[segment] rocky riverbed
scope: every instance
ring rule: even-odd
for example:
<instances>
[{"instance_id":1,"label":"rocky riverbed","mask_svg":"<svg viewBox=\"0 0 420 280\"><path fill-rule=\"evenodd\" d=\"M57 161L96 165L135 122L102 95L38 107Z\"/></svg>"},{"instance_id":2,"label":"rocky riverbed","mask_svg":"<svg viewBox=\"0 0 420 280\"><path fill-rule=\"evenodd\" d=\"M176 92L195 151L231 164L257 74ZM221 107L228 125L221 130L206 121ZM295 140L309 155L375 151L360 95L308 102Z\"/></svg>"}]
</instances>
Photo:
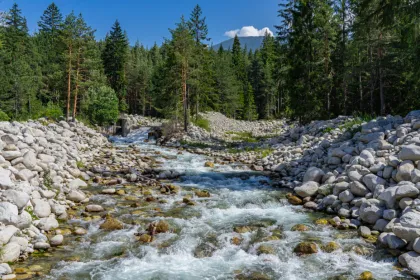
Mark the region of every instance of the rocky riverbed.
<instances>
[{"instance_id":1,"label":"rocky riverbed","mask_svg":"<svg viewBox=\"0 0 420 280\"><path fill-rule=\"evenodd\" d=\"M231 153L208 147L192 147L173 140L168 143L176 148L159 147L147 139L148 129L135 130L128 138L112 138L113 145L101 135L79 123L48 123L44 120L21 123L0 123L0 177L1 195L0 210L2 247L0 271L4 279L29 279L34 277L53 279L201 279L210 277L221 279L409 279L419 274L419 185L416 180L419 167L416 155L420 126L415 112L404 118L390 116L348 128L351 118L343 117L334 120L317 122L301 127L282 121L267 123L267 128L252 128L260 137L251 147L270 149L270 153L264 156L257 149ZM239 126L237 132L247 132L248 126ZM279 129L274 137L270 131L271 126ZM159 119L148 122L159 126ZM228 139L217 139L219 145ZM132 122L138 122L138 117L132 117Z\"/></svg>"}]
</instances>

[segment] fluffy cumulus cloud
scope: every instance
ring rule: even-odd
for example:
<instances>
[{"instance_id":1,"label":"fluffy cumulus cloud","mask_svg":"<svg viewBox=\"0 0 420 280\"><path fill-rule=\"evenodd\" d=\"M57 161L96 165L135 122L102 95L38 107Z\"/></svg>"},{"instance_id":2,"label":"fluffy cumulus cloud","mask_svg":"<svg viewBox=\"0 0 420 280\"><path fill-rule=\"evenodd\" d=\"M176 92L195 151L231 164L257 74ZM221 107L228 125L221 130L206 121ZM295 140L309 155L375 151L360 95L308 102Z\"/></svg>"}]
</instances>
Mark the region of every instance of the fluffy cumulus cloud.
<instances>
[{"instance_id":1,"label":"fluffy cumulus cloud","mask_svg":"<svg viewBox=\"0 0 420 280\"><path fill-rule=\"evenodd\" d=\"M239 37L262 36L264 36L266 32L272 36L273 36L273 32L267 27L265 27L259 30L253 26L245 26L240 29L233 30L227 31L223 34L226 36L232 38L236 35Z\"/></svg>"}]
</instances>

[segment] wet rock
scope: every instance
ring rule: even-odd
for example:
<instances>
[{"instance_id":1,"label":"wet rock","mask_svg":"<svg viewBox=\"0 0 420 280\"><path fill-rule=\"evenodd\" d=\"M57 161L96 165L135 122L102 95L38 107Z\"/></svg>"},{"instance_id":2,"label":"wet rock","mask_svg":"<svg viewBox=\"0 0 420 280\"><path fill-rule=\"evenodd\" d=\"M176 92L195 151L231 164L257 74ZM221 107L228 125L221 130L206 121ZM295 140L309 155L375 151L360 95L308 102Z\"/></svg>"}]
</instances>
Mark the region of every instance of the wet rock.
<instances>
[{"instance_id":1,"label":"wet rock","mask_svg":"<svg viewBox=\"0 0 420 280\"><path fill-rule=\"evenodd\" d=\"M248 226L236 226L235 228L234 226L234 231L237 233L246 233L252 231L252 229Z\"/></svg>"},{"instance_id":2,"label":"wet rock","mask_svg":"<svg viewBox=\"0 0 420 280\"><path fill-rule=\"evenodd\" d=\"M81 202L86 199L86 197L84 193L80 191L72 190L72 192L71 190L67 196L67 199L74 202L78 203Z\"/></svg>"},{"instance_id":3,"label":"wet rock","mask_svg":"<svg viewBox=\"0 0 420 280\"><path fill-rule=\"evenodd\" d=\"M298 254L313 254L318 252L318 250L317 245L313 242L301 242L294 248L294 252Z\"/></svg>"},{"instance_id":4,"label":"wet rock","mask_svg":"<svg viewBox=\"0 0 420 280\"><path fill-rule=\"evenodd\" d=\"M318 190L319 186L319 185L317 182L309 181L307 182L306 182L300 186L295 188L294 190L299 196L304 198L305 197L312 196L316 194Z\"/></svg>"},{"instance_id":5,"label":"wet rock","mask_svg":"<svg viewBox=\"0 0 420 280\"><path fill-rule=\"evenodd\" d=\"M214 166L215 166L213 162L209 161L208 161L204 163L204 167L214 168Z\"/></svg>"},{"instance_id":6,"label":"wet rock","mask_svg":"<svg viewBox=\"0 0 420 280\"><path fill-rule=\"evenodd\" d=\"M364 226L360 226L362 227L359 227L358 231L359 235L365 238L369 238L367 237L371 236L371 231L368 227Z\"/></svg>"},{"instance_id":7,"label":"wet rock","mask_svg":"<svg viewBox=\"0 0 420 280\"><path fill-rule=\"evenodd\" d=\"M76 227L73 233L76 235L83 235L87 234L87 230L83 228L79 227Z\"/></svg>"},{"instance_id":8,"label":"wet rock","mask_svg":"<svg viewBox=\"0 0 420 280\"><path fill-rule=\"evenodd\" d=\"M273 254L274 256L275 252L275 249L268 245L260 245L257 250L257 254L259 255L264 254Z\"/></svg>"},{"instance_id":9,"label":"wet rock","mask_svg":"<svg viewBox=\"0 0 420 280\"><path fill-rule=\"evenodd\" d=\"M197 197L204 198L210 197L210 193L206 190L197 190L194 192Z\"/></svg>"},{"instance_id":10,"label":"wet rock","mask_svg":"<svg viewBox=\"0 0 420 280\"><path fill-rule=\"evenodd\" d=\"M413 251L410 251L401 255L400 255L398 259L401 265L408 268L418 275L420 275L420 254L417 253Z\"/></svg>"},{"instance_id":11,"label":"wet rock","mask_svg":"<svg viewBox=\"0 0 420 280\"><path fill-rule=\"evenodd\" d=\"M291 231L300 231L300 232L304 231L308 231L309 229L309 227L303 224L298 224L294 225L291 229Z\"/></svg>"},{"instance_id":12,"label":"wet rock","mask_svg":"<svg viewBox=\"0 0 420 280\"><path fill-rule=\"evenodd\" d=\"M141 242L145 243L149 243L152 242L152 238L153 239L151 235L147 234L144 234L140 235L137 239Z\"/></svg>"},{"instance_id":13,"label":"wet rock","mask_svg":"<svg viewBox=\"0 0 420 280\"><path fill-rule=\"evenodd\" d=\"M100 228L106 230L118 230L123 229L123 223L115 218L111 217L112 216L107 216L105 221L100 225Z\"/></svg>"},{"instance_id":14,"label":"wet rock","mask_svg":"<svg viewBox=\"0 0 420 280\"><path fill-rule=\"evenodd\" d=\"M240 237L234 236L236 237L232 237L231 242L233 244L238 246L242 243L242 239Z\"/></svg>"},{"instance_id":15,"label":"wet rock","mask_svg":"<svg viewBox=\"0 0 420 280\"><path fill-rule=\"evenodd\" d=\"M328 242L328 243L321 246L321 250L325 252L330 253L339 249L340 249L340 247L336 242L332 241L330 242Z\"/></svg>"},{"instance_id":16,"label":"wet rock","mask_svg":"<svg viewBox=\"0 0 420 280\"><path fill-rule=\"evenodd\" d=\"M62 244L64 240L64 239L63 235L56 235L52 237L49 241L50 241L50 245L53 246L58 246Z\"/></svg>"},{"instance_id":17,"label":"wet rock","mask_svg":"<svg viewBox=\"0 0 420 280\"><path fill-rule=\"evenodd\" d=\"M303 182L314 181L314 182L321 183L321 181L324 175L325 175L324 171L318 168L314 167L310 167L306 172L303 179Z\"/></svg>"},{"instance_id":18,"label":"wet rock","mask_svg":"<svg viewBox=\"0 0 420 280\"><path fill-rule=\"evenodd\" d=\"M319 219L315 221L315 224L320 225L328 225L329 223L327 219Z\"/></svg>"},{"instance_id":19,"label":"wet rock","mask_svg":"<svg viewBox=\"0 0 420 280\"><path fill-rule=\"evenodd\" d=\"M49 243L45 242L37 242L34 244L34 248L36 249L40 249L45 250L50 248L51 247Z\"/></svg>"},{"instance_id":20,"label":"wet rock","mask_svg":"<svg viewBox=\"0 0 420 280\"><path fill-rule=\"evenodd\" d=\"M365 271L361 273L358 279L359 280L374 280L373 274L369 271Z\"/></svg>"},{"instance_id":21,"label":"wet rock","mask_svg":"<svg viewBox=\"0 0 420 280\"><path fill-rule=\"evenodd\" d=\"M156 223L156 222L150 224L148 228L149 233L153 233L150 235L154 235L154 233L164 233L169 231L169 225L166 221L162 220L161 220Z\"/></svg>"},{"instance_id":22,"label":"wet rock","mask_svg":"<svg viewBox=\"0 0 420 280\"><path fill-rule=\"evenodd\" d=\"M117 191L113 188L108 188L110 189L104 189L100 192L103 194L115 194L116 192Z\"/></svg>"},{"instance_id":23,"label":"wet rock","mask_svg":"<svg viewBox=\"0 0 420 280\"><path fill-rule=\"evenodd\" d=\"M289 203L293 205L299 205L303 204L303 200L298 197L291 194L287 194L286 197L287 198Z\"/></svg>"},{"instance_id":24,"label":"wet rock","mask_svg":"<svg viewBox=\"0 0 420 280\"><path fill-rule=\"evenodd\" d=\"M93 205L87 205L85 208L86 211L89 212L100 212L104 211L104 208L100 205L95 205L91 204Z\"/></svg>"}]
</instances>

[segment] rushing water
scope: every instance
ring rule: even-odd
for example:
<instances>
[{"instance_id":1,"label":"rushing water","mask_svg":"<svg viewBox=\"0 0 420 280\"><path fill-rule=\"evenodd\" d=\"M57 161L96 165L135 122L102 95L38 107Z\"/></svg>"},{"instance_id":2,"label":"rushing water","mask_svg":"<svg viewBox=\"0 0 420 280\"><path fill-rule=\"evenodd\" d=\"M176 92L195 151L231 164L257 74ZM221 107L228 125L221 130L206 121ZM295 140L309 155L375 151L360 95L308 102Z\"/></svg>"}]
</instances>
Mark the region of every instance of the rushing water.
<instances>
[{"instance_id":1,"label":"rushing water","mask_svg":"<svg viewBox=\"0 0 420 280\"><path fill-rule=\"evenodd\" d=\"M154 155L162 164L162 169L176 170L184 175L174 183L182 187L182 191L176 195L165 197L165 203L157 203L153 206L144 205L134 209L123 203L121 197L97 194L92 197L91 201L102 205L108 210L112 209L113 215L128 223L124 229L110 232L99 230L100 220L88 223L81 220L75 220L70 222L86 226L88 234L82 237L71 240L57 253L61 261L53 260L48 279L94 279L98 280L135 279L308 279L357 279L361 272L368 270L373 273L376 279L405 279L398 270L394 269L395 259L383 253L373 253L373 246L364 241L353 231L338 231L330 227L316 226L313 221L319 216L304 211L301 207L289 205L284 197L285 191L272 188L266 183L270 179L239 165L217 165L213 168L203 167L207 157L184 152L179 155L177 150L159 147L151 143L143 143L147 134L143 129L130 134L128 138L114 138L115 145L135 144L140 146L145 155ZM145 229L148 223L157 219L165 219L171 226L172 232L158 234L151 244L143 244L136 240L134 233ZM332 253L319 252L308 256L297 256L292 249L301 241L314 241L320 245L334 240L342 248ZM198 205L190 206L180 203L185 195L191 193L195 189L207 189L212 197L196 199ZM160 207L159 215L131 215L133 210L144 210L144 213L151 213L151 207ZM302 232L291 231L291 227L297 224L305 224L310 227L310 231ZM267 245L274 249L274 254L257 254L260 245ZM233 230L235 226L253 226L254 230L244 233L237 233ZM273 233L282 230L282 235L280 239L269 238ZM241 245L232 245L232 237L240 237ZM354 247L367 252L366 256L355 254ZM338 276L347 276L347 278L333 278Z\"/></svg>"}]
</instances>

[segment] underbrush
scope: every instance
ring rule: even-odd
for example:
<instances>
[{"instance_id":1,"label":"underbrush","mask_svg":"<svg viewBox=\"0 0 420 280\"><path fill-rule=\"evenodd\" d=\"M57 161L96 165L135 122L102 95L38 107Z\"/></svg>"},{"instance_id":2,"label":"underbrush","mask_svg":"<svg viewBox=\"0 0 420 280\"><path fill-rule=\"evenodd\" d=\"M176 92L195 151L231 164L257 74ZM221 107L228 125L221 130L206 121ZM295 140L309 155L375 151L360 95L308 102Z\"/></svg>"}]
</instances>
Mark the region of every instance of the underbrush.
<instances>
[{"instance_id":1,"label":"underbrush","mask_svg":"<svg viewBox=\"0 0 420 280\"><path fill-rule=\"evenodd\" d=\"M181 145L187 145L191 147L200 148L207 148L212 146L210 145L205 143L199 142L191 142L183 140L181 140L179 141Z\"/></svg>"},{"instance_id":2,"label":"underbrush","mask_svg":"<svg viewBox=\"0 0 420 280\"><path fill-rule=\"evenodd\" d=\"M231 139L234 141L246 142L250 143L254 143L258 142L258 139L253 136L251 132L236 132L230 131L225 133L227 135L232 135Z\"/></svg>"},{"instance_id":3,"label":"underbrush","mask_svg":"<svg viewBox=\"0 0 420 280\"><path fill-rule=\"evenodd\" d=\"M248 147L234 148L229 148L228 151L229 153L236 154L243 152L255 152L260 154L262 158L266 157L273 153L274 150L271 148L255 147L251 147L252 146Z\"/></svg>"},{"instance_id":4,"label":"underbrush","mask_svg":"<svg viewBox=\"0 0 420 280\"><path fill-rule=\"evenodd\" d=\"M195 120L192 120L193 124L209 132L210 132L211 128L210 129L210 124L209 120L208 120L200 117Z\"/></svg>"}]
</instances>

